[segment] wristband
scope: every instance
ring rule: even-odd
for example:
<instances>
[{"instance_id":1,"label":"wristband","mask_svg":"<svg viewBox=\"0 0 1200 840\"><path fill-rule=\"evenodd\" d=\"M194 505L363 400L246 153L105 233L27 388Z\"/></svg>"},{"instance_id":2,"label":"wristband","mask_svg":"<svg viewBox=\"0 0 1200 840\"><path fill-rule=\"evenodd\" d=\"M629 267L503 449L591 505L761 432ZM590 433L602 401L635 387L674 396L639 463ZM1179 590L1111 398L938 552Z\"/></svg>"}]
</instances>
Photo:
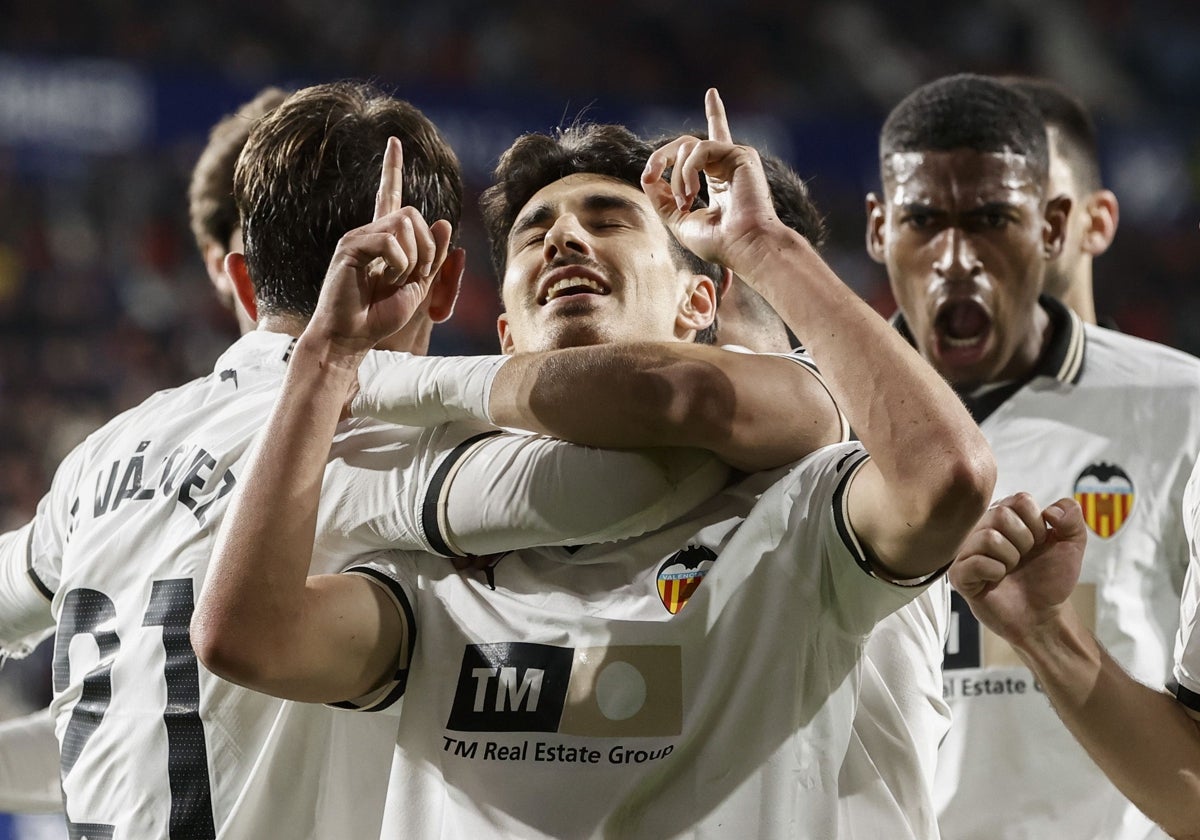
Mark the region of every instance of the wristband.
<instances>
[{"instance_id":1,"label":"wristband","mask_svg":"<svg viewBox=\"0 0 1200 840\"><path fill-rule=\"evenodd\" d=\"M366 416L395 424L427 427L460 420L475 420L492 423L488 409L492 382L497 372L508 356L468 356L426 357L391 351L370 351L358 370L359 391L351 403L351 415Z\"/></svg>"}]
</instances>

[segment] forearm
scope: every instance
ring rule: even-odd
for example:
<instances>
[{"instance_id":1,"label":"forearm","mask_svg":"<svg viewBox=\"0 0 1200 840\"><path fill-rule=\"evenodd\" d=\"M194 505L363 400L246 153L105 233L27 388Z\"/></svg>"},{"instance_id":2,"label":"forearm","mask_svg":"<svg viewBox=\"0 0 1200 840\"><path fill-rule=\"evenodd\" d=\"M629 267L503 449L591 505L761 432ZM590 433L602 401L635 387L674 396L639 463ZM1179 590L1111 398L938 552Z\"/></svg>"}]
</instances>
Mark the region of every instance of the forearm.
<instances>
[{"instance_id":1,"label":"forearm","mask_svg":"<svg viewBox=\"0 0 1200 840\"><path fill-rule=\"evenodd\" d=\"M688 447L708 450L739 470L752 471L781 466L842 438L841 418L828 391L810 371L783 358L736 353L697 344L642 343L582 348L515 356L498 371L492 384L489 408L492 422L502 426L522 428L584 445L608 448Z\"/></svg>"},{"instance_id":2,"label":"forearm","mask_svg":"<svg viewBox=\"0 0 1200 840\"><path fill-rule=\"evenodd\" d=\"M29 715L0 723L0 811L15 813L46 813L61 812L63 808L59 771L59 748L49 711L42 710Z\"/></svg>"},{"instance_id":3,"label":"forearm","mask_svg":"<svg viewBox=\"0 0 1200 840\"><path fill-rule=\"evenodd\" d=\"M940 558L939 564L947 561L989 502L996 469L985 439L953 391L923 359L851 289L843 284L803 238L792 231L774 229L760 237L745 266L736 268L770 303L811 352L837 402L869 452L885 494L911 528L893 549L885 545L883 553ZM920 528L922 524L935 522L936 528Z\"/></svg>"},{"instance_id":4,"label":"forearm","mask_svg":"<svg viewBox=\"0 0 1200 840\"><path fill-rule=\"evenodd\" d=\"M1017 645L1018 653L1034 673L1069 730L1122 793L1178 840L1200 838L1200 726L1173 697L1135 681L1115 662L1067 606L1062 619Z\"/></svg>"},{"instance_id":5,"label":"forearm","mask_svg":"<svg viewBox=\"0 0 1200 840\"><path fill-rule=\"evenodd\" d=\"M330 357L320 343L309 343L302 337L295 349L277 402L231 499L203 589L193 629L193 641L206 665L227 677L226 669L251 669L293 643L309 592L306 585L313 550L316 518L325 466L341 408L355 375L354 366Z\"/></svg>"}]
</instances>

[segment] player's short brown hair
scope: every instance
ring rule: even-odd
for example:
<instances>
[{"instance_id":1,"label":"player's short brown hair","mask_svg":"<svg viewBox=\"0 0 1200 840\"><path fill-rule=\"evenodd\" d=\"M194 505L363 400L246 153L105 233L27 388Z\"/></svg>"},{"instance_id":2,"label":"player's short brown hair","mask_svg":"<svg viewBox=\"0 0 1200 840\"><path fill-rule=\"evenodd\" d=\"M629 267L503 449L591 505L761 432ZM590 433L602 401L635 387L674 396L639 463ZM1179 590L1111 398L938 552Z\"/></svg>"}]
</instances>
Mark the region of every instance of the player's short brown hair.
<instances>
[{"instance_id":1,"label":"player's short brown hair","mask_svg":"<svg viewBox=\"0 0 1200 840\"><path fill-rule=\"evenodd\" d=\"M388 137L397 136L403 147L402 198L430 223L443 218L451 223L457 233L461 214L463 185L459 160L434 124L416 107L364 82L345 81L312 86L296 92L255 125L236 168L233 187L243 226L246 262L261 311L312 317L329 262L342 235L371 221Z\"/></svg>"},{"instance_id":2,"label":"player's short brown hair","mask_svg":"<svg viewBox=\"0 0 1200 840\"><path fill-rule=\"evenodd\" d=\"M233 179L236 162L254 124L281 103L288 93L279 87L268 87L215 124L210 132L208 142L193 168L188 191L190 226L198 248L202 252L208 244L215 243L228 250L234 232L239 226L238 212L233 193Z\"/></svg>"}]
</instances>

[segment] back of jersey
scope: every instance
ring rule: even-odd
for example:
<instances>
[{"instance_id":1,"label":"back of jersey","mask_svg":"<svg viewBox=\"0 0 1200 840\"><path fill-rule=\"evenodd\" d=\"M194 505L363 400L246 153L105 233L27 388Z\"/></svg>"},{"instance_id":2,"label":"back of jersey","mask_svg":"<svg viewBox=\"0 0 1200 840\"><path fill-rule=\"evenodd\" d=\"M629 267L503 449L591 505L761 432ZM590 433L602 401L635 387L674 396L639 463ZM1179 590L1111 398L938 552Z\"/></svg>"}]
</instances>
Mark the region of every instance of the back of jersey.
<instances>
[{"instance_id":1,"label":"back of jersey","mask_svg":"<svg viewBox=\"0 0 1200 840\"><path fill-rule=\"evenodd\" d=\"M64 462L40 510L30 546L31 572L51 602L57 622L53 671L55 713L68 818L73 838L166 838L372 836L380 817L368 804L371 796L383 797L396 721L277 700L222 681L199 666L190 642L189 626L221 515L256 434L269 413L291 343L287 336L258 333L243 338L221 358L213 375L156 396L99 430Z\"/></svg>"}]
</instances>

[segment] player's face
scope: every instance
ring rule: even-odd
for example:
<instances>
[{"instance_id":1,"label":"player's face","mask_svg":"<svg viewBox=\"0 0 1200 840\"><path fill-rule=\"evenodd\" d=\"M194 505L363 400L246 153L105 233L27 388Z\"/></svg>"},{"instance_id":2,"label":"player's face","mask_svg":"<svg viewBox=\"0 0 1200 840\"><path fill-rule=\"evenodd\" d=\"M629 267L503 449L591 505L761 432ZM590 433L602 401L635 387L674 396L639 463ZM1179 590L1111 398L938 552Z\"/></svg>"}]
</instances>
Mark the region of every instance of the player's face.
<instances>
[{"instance_id":1,"label":"player's face","mask_svg":"<svg viewBox=\"0 0 1200 840\"><path fill-rule=\"evenodd\" d=\"M501 291L505 309L499 323L501 345L506 353L626 341L691 340L695 329L708 325L693 321L693 295L707 282L677 264L668 233L641 190L608 177L574 173L539 190L518 213L508 239L508 262Z\"/></svg>"},{"instance_id":2,"label":"player's face","mask_svg":"<svg viewBox=\"0 0 1200 840\"><path fill-rule=\"evenodd\" d=\"M1042 346L1045 317L1037 303L1046 260L1061 243L1061 213L1051 223L1043 207L1043 188L1021 155L982 153L961 149L949 151L897 153L884 163L885 199L871 199L868 244L873 257L886 265L893 293L923 356L952 384L966 387L1018 377L1033 367Z\"/></svg>"}]
</instances>

